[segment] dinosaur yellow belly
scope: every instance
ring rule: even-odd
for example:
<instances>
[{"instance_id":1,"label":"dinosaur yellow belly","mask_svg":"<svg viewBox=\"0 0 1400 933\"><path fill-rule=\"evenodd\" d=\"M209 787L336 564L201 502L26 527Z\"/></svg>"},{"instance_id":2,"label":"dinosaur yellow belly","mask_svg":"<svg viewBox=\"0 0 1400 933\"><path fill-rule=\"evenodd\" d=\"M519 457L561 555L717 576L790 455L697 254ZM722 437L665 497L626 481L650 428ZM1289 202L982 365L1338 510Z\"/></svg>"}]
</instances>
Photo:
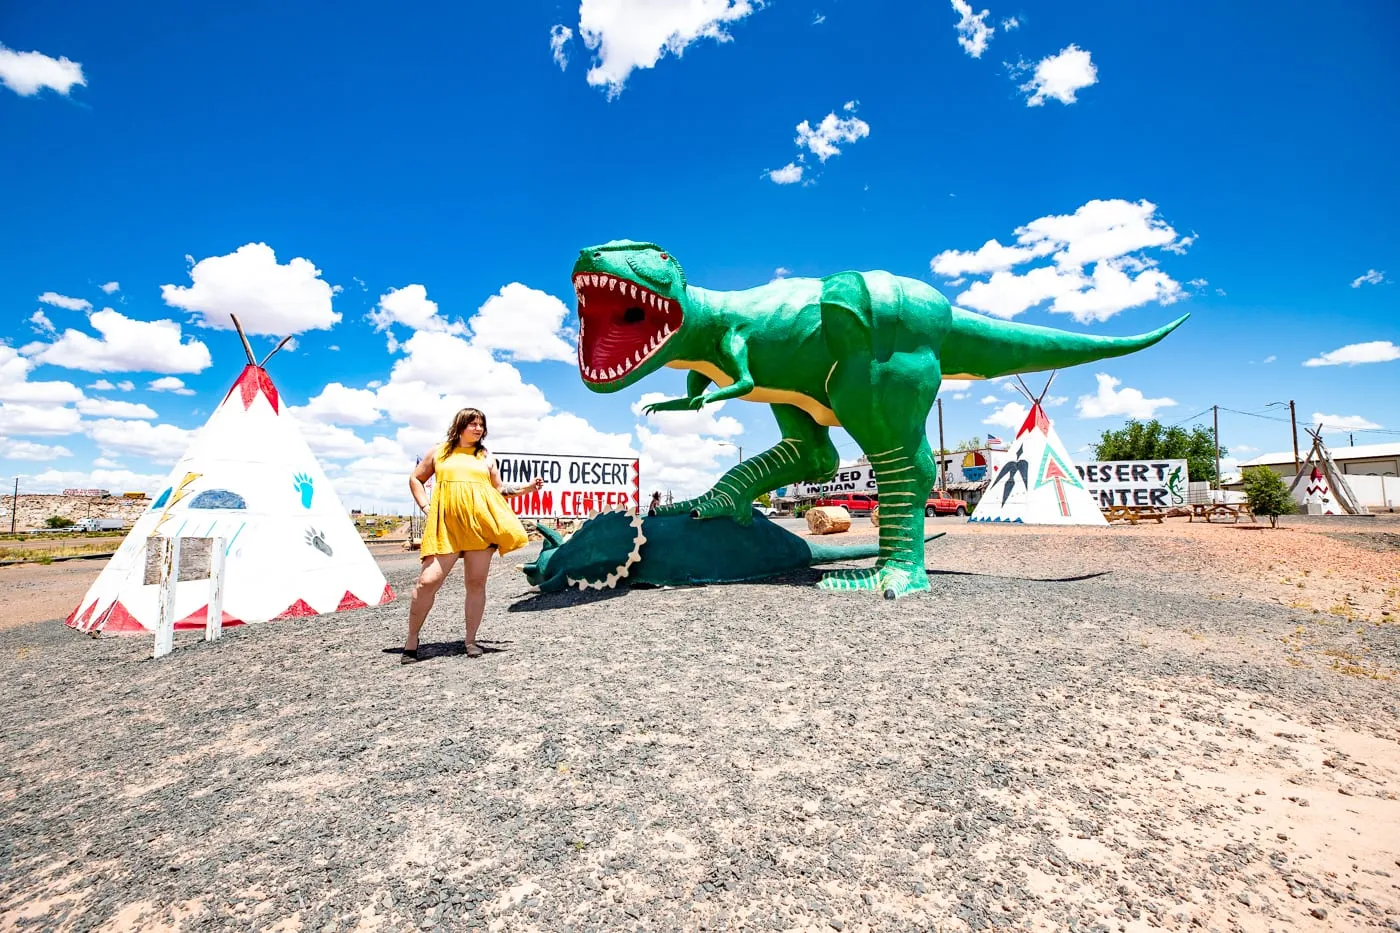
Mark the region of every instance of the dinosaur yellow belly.
<instances>
[{"instance_id":1,"label":"dinosaur yellow belly","mask_svg":"<svg viewBox=\"0 0 1400 933\"><path fill-rule=\"evenodd\" d=\"M832 427L839 427L840 423L831 408L804 394L796 391L755 386L742 400L773 404L787 404L804 410L819 424ZM718 387L723 388L733 384L734 380L715 365L705 361L674 360L666 364L670 368L693 370L699 372L711 379Z\"/></svg>"}]
</instances>

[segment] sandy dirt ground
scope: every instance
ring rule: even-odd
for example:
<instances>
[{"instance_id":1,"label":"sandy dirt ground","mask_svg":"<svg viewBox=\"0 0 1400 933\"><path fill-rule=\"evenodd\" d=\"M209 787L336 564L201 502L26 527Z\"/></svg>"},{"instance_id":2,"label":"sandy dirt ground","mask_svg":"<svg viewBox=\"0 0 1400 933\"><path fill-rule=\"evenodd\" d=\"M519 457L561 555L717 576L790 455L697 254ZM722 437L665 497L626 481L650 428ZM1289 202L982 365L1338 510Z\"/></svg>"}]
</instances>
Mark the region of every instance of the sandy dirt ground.
<instances>
[{"instance_id":1,"label":"sandy dirt ground","mask_svg":"<svg viewBox=\"0 0 1400 933\"><path fill-rule=\"evenodd\" d=\"M817 573L741 586L533 595L518 574L534 547L495 563L481 661L460 654L461 581L453 577L430 618L422 664L398 665L404 603L234 632L213 646L185 636L170 660L152 663L145 639L82 639L59 624L99 569L95 562L0 570L0 693L0 929L565 930L627 929L1229 931L1400 929L1400 520L1286 520L1282 529L1187 522L1092 529L1031 529L933 520L944 536L926 548L932 591L896 602L816 591ZM415 573L414 555L380 547L385 574L405 594ZM874 533L859 520L850 537Z\"/></svg>"}]
</instances>

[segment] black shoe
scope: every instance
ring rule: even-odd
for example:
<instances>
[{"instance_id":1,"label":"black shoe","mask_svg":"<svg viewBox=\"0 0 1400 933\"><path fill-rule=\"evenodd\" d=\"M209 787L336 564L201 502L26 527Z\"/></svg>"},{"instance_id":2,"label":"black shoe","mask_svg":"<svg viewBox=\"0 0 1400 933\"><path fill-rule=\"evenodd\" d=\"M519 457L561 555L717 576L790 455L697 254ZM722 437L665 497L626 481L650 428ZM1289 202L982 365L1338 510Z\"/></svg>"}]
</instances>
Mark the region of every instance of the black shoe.
<instances>
[{"instance_id":1,"label":"black shoe","mask_svg":"<svg viewBox=\"0 0 1400 933\"><path fill-rule=\"evenodd\" d=\"M401 664L409 664L416 663L420 660L418 656L418 649L404 649L401 658Z\"/></svg>"}]
</instances>

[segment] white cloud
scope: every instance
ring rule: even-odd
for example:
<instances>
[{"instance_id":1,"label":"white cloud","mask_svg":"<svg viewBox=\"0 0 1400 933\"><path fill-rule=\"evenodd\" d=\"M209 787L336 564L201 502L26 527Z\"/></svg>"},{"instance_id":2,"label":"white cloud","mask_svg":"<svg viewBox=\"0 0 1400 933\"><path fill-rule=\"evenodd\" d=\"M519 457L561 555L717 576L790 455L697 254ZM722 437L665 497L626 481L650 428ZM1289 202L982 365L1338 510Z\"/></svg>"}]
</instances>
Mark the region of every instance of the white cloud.
<instances>
[{"instance_id":1,"label":"white cloud","mask_svg":"<svg viewBox=\"0 0 1400 933\"><path fill-rule=\"evenodd\" d=\"M1155 416L1157 409L1177 405L1174 400L1166 397L1153 399L1146 398L1141 391L1133 388L1115 389L1122 381L1106 374L1096 373L1098 388L1096 395L1083 395L1079 397L1077 407L1080 418L1097 418L1117 415L1137 419L1149 419Z\"/></svg>"},{"instance_id":2,"label":"white cloud","mask_svg":"<svg viewBox=\"0 0 1400 933\"><path fill-rule=\"evenodd\" d=\"M1071 44L1056 54L1043 59L1035 65L1032 78L1018 88L1028 95L1027 106L1042 106L1047 99L1054 99L1068 105L1077 101L1076 92L1097 83L1097 69L1092 63L1090 53ZM1017 72L1025 70L1026 66L1022 66Z\"/></svg>"},{"instance_id":3,"label":"white cloud","mask_svg":"<svg viewBox=\"0 0 1400 933\"><path fill-rule=\"evenodd\" d=\"M87 388L99 391L112 391L116 389L115 385L105 379L100 379L95 382L87 386Z\"/></svg>"},{"instance_id":4,"label":"white cloud","mask_svg":"<svg viewBox=\"0 0 1400 933\"><path fill-rule=\"evenodd\" d=\"M29 461L42 462L64 457L72 456L72 452L67 448L60 445L47 445L21 440L13 440L0 436L0 461ZM29 489L29 484L25 482L25 488Z\"/></svg>"},{"instance_id":5,"label":"white cloud","mask_svg":"<svg viewBox=\"0 0 1400 933\"><path fill-rule=\"evenodd\" d=\"M123 469L123 464L105 457L100 457L93 460L93 466L105 469Z\"/></svg>"},{"instance_id":6,"label":"white cloud","mask_svg":"<svg viewBox=\"0 0 1400 933\"><path fill-rule=\"evenodd\" d=\"M976 251L964 251L948 250L937 255L931 262L931 270L940 276L951 277L966 274L978 275L1005 270L1022 263L1052 253L1063 245L1038 233L1036 238L1027 240L1029 245L1012 247L1004 246L994 237ZM1024 237L1029 237L1029 227L1020 227L1016 232Z\"/></svg>"},{"instance_id":7,"label":"white cloud","mask_svg":"<svg viewBox=\"0 0 1400 933\"><path fill-rule=\"evenodd\" d=\"M194 390L187 388L180 378L172 376L168 376L159 378L148 383L146 388L151 391L160 392L168 392L179 395L195 395ZM131 383L127 382L119 384L119 388L128 391L133 388Z\"/></svg>"},{"instance_id":8,"label":"white cloud","mask_svg":"<svg viewBox=\"0 0 1400 933\"><path fill-rule=\"evenodd\" d=\"M643 504L648 501L651 490L671 491L677 499L692 497L707 491L727 468L733 466L737 456L736 450L717 439L697 436L672 436L637 425L636 432L641 446L640 465Z\"/></svg>"},{"instance_id":9,"label":"white cloud","mask_svg":"<svg viewBox=\"0 0 1400 933\"><path fill-rule=\"evenodd\" d=\"M1012 401L995 410L982 420L983 424L1006 427L1013 430L1018 428L1024 421L1029 412L1029 407L1020 402Z\"/></svg>"},{"instance_id":10,"label":"white cloud","mask_svg":"<svg viewBox=\"0 0 1400 933\"><path fill-rule=\"evenodd\" d=\"M998 396L988 394L990 395L985 396L979 400L979 404L987 405L990 404L997 404L1001 402Z\"/></svg>"},{"instance_id":11,"label":"white cloud","mask_svg":"<svg viewBox=\"0 0 1400 933\"><path fill-rule=\"evenodd\" d=\"M959 304L1002 318L1011 318L1045 301L1052 300L1050 311L1069 314L1081 322L1104 320L1125 309L1154 301L1168 305L1184 295L1181 285L1155 266L1157 262L1140 251L1167 247L1177 242L1177 232L1157 215L1157 207L1149 201L1095 200L1083 205L1072 214L1044 216L1016 229L1016 245L1006 246L994 238L975 251L946 250L931 259L930 270L943 277L992 272L990 279L973 283L956 297ZM1020 273L1010 272L1011 267L1049 256L1051 263Z\"/></svg>"},{"instance_id":12,"label":"white cloud","mask_svg":"<svg viewBox=\"0 0 1400 933\"><path fill-rule=\"evenodd\" d=\"M80 414L120 419L154 419L158 414L147 405L123 401L97 398L84 398L77 402L76 407Z\"/></svg>"},{"instance_id":13,"label":"white cloud","mask_svg":"<svg viewBox=\"0 0 1400 933\"><path fill-rule=\"evenodd\" d=\"M1351 287L1355 289L1365 284L1379 285L1386 281L1384 278L1385 272L1373 269L1369 269L1366 273L1358 277L1351 282Z\"/></svg>"},{"instance_id":14,"label":"white cloud","mask_svg":"<svg viewBox=\"0 0 1400 933\"><path fill-rule=\"evenodd\" d=\"M704 435L712 435L720 437L733 437L743 432L743 425L736 419L729 416L719 417L720 410L725 406L723 402L706 405L699 410L689 411L658 412L647 415L642 414L646 405L665 400L670 397L663 393L646 393L630 406L633 414L643 418L661 434L671 437L682 437Z\"/></svg>"},{"instance_id":15,"label":"white cloud","mask_svg":"<svg viewBox=\"0 0 1400 933\"><path fill-rule=\"evenodd\" d=\"M65 381L46 381L32 382L28 380L28 375L35 365L10 347L0 343L0 401L42 404L64 404L83 398L83 392L77 386Z\"/></svg>"},{"instance_id":16,"label":"white cloud","mask_svg":"<svg viewBox=\"0 0 1400 933\"><path fill-rule=\"evenodd\" d=\"M236 314L246 333L281 336L317 329L328 329L341 320L341 314L332 309L332 298L336 290L320 277L321 272L306 258L294 258L284 265L278 265L273 249L263 243L249 243L226 255L209 257L194 264L189 271L191 286L163 285L160 293L167 304L199 313L198 325L216 329L233 330L230 314Z\"/></svg>"},{"instance_id":17,"label":"white cloud","mask_svg":"<svg viewBox=\"0 0 1400 933\"><path fill-rule=\"evenodd\" d=\"M188 447L194 432L167 424L155 424L142 420L101 419L84 423L84 430L98 445L104 455L131 454L148 458L159 463L174 463Z\"/></svg>"},{"instance_id":18,"label":"white cloud","mask_svg":"<svg viewBox=\"0 0 1400 933\"><path fill-rule=\"evenodd\" d=\"M1195 288L1201 288L1205 287L1209 284L1208 280L1201 278L1193 278L1186 283Z\"/></svg>"},{"instance_id":19,"label":"white cloud","mask_svg":"<svg viewBox=\"0 0 1400 933\"><path fill-rule=\"evenodd\" d=\"M369 425L379 421L382 416L375 391L350 388L336 382L328 384L304 406L292 409L300 420L307 421L311 420L340 425Z\"/></svg>"},{"instance_id":20,"label":"white cloud","mask_svg":"<svg viewBox=\"0 0 1400 933\"><path fill-rule=\"evenodd\" d=\"M940 387L940 392L965 392L972 384L973 380L963 379L942 379Z\"/></svg>"},{"instance_id":21,"label":"white cloud","mask_svg":"<svg viewBox=\"0 0 1400 933\"><path fill-rule=\"evenodd\" d=\"M49 88L62 95L68 95L74 85L86 85L81 64L64 57L56 59L36 51L18 52L0 44L0 82L21 96L32 96L44 88Z\"/></svg>"},{"instance_id":22,"label":"white cloud","mask_svg":"<svg viewBox=\"0 0 1400 933\"><path fill-rule=\"evenodd\" d=\"M1330 433L1346 431L1356 431L1378 429L1382 426L1373 422L1360 415L1330 415L1317 412L1313 412L1311 420L1313 424L1321 424L1324 432Z\"/></svg>"},{"instance_id":23,"label":"white cloud","mask_svg":"<svg viewBox=\"0 0 1400 933\"><path fill-rule=\"evenodd\" d=\"M1233 452L1243 454L1259 452L1259 448L1245 444L1239 444L1231 443L1228 449Z\"/></svg>"},{"instance_id":24,"label":"white cloud","mask_svg":"<svg viewBox=\"0 0 1400 933\"><path fill-rule=\"evenodd\" d=\"M955 28L958 35L958 42L969 56L979 59L985 51L994 31L985 21L990 11L985 9L975 15L972 8L965 0L951 0L952 9L961 17Z\"/></svg>"},{"instance_id":25,"label":"white cloud","mask_svg":"<svg viewBox=\"0 0 1400 933\"><path fill-rule=\"evenodd\" d=\"M773 272L774 279L780 279L789 276L792 271L784 267L779 267Z\"/></svg>"},{"instance_id":26,"label":"white cloud","mask_svg":"<svg viewBox=\"0 0 1400 933\"><path fill-rule=\"evenodd\" d=\"M503 287L497 295L491 296L468 322L474 346L509 354L515 361L530 362L553 360L574 363L578 354L572 342L573 335L562 327L564 319L570 314L570 309L559 299L545 292L514 282Z\"/></svg>"},{"instance_id":27,"label":"white cloud","mask_svg":"<svg viewBox=\"0 0 1400 933\"><path fill-rule=\"evenodd\" d=\"M84 299L68 297L54 292L48 291L37 297L40 302L53 306L75 311L84 311L91 310L92 306L90 302Z\"/></svg>"},{"instance_id":28,"label":"white cloud","mask_svg":"<svg viewBox=\"0 0 1400 933\"><path fill-rule=\"evenodd\" d=\"M579 37L595 55L595 62L586 75L591 86L606 87L610 100L621 93L632 70L653 68L667 51L679 58L690 44L702 38L725 42L731 39L724 25L740 20L762 5L761 0L605 0L580 0Z\"/></svg>"},{"instance_id":29,"label":"white cloud","mask_svg":"<svg viewBox=\"0 0 1400 933\"><path fill-rule=\"evenodd\" d=\"M1001 27L1004 32L1008 32L1018 28L1021 24L1018 18L1014 16L1001 19Z\"/></svg>"},{"instance_id":30,"label":"white cloud","mask_svg":"<svg viewBox=\"0 0 1400 933\"><path fill-rule=\"evenodd\" d=\"M34 330L42 335L51 336L56 336L57 332L52 322L42 310L36 310L29 318Z\"/></svg>"},{"instance_id":31,"label":"white cloud","mask_svg":"<svg viewBox=\"0 0 1400 933\"><path fill-rule=\"evenodd\" d=\"M120 285L118 281L110 281L100 286L100 287L103 292L110 295L120 290Z\"/></svg>"},{"instance_id":32,"label":"white cloud","mask_svg":"<svg viewBox=\"0 0 1400 933\"><path fill-rule=\"evenodd\" d=\"M796 183L802 180L805 167L794 162L789 162L785 167L768 172L769 179L779 185Z\"/></svg>"},{"instance_id":33,"label":"white cloud","mask_svg":"<svg viewBox=\"0 0 1400 933\"><path fill-rule=\"evenodd\" d=\"M1198 235L1193 234L1189 236L1184 236L1175 242L1163 245L1162 248L1167 251L1179 255L1184 255L1189 247L1198 239Z\"/></svg>"},{"instance_id":34,"label":"white cloud","mask_svg":"<svg viewBox=\"0 0 1400 933\"><path fill-rule=\"evenodd\" d=\"M146 371L164 373L200 372L212 363L207 346L194 338L182 343L180 324L174 321L137 321L109 308L89 314L89 321L101 336L96 338L75 329L66 329L62 337L50 344L37 344L24 348L25 353L38 362L91 372Z\"/></svg>"},{"instance_id":35,"label":"white cloud","mask_svg":"<svg viewBox=\"0 0 1400 933\"><path fill-rule=\"evenodd\" d=\"M31 435L42 436L54 436L75 434L81 431L82 423L79 414L75 409L53 404L41 404L0 402L0 435L11 437Z\"/></svg>"},{"instance_id":36,"label":"white cloud","mask_svg":"<svg viewBox=\"0 0 1400 933\"><path fill-rule=\"evenodd\" d=\"M1362 343L1352 344L1324 353L1320 356L1305 361L1303 365L1309 367L1340 365L1352 365L1392 361L1400 358L1400 347L1390 341L1372 341Z\"/></svg>"},{"instance_id":37,"label":"white cloud","mask_svg":"<svg viewBox=\"0 0 1400 933\"><path fill-rule=\"evenodd\" d=\"M388 332L388 348L390 353L398 351L399 344L391 328L395 323L415 331L427 331L463 335L467 333L467 326L460 320L449 320L440 314L438 304L428 298L425 286L418 284L412 284L399 288L392 288L381 296L378 304L368 317L376 332Z\"/></svg>"},{"instance_id":38,"label":"white cloud","mask_svg":"<svg viewBox=\"0 0 1400 933\"><path fill-rule=\"evenodd\" d=\"M806 119L797 126L797 136L795 141L799 148L807 148L824 163L827 159L841 153L836 143L853 143L870 134L869 124L857 117L841 118L831 111L814 130ZM854 111L854 102L848 102L843 109L849 112Z\"/></svg>"},{"instance_id":39,"label":"white cloud","mask_svg":"<svg viewBox=\"0 0 1400 933\"><path fill-rule=\"evenodd\" d=\"M1262 362L1266 364L1274 362L1277 358L1276 355L1268 355Z\"/></svg>"},{"instance_id":40,"label":"white cloud","mask_svg":"<svg viewBox=\"0 0 1400 933\"><path fill-rule=\"evenodd\" d=\"M550 31L550 46L553 59L561 70L566 70L568 62L568 46L572 39L573 35L572 29L561 24L555 24Z\"/></svg>"}]
</instances>

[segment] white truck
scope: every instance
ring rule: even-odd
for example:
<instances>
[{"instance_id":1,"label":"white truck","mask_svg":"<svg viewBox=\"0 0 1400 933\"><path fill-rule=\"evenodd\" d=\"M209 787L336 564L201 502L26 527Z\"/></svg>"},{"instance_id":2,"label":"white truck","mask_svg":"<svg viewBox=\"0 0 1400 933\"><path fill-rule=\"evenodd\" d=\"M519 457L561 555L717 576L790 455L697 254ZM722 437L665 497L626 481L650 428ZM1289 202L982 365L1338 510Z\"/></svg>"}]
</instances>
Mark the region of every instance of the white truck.
<instances>
[{"instance_id":1,"label":"white truck","mask_svg":"<svg viewBox=\"0 0 1400 933\"><path fill-rule=\"evenodd\" d=\"M122 530L126 524L122 519L106 518L89 518L78 520L73 527L75 531L89 532Z\"/></svg>"}]
</instances>

